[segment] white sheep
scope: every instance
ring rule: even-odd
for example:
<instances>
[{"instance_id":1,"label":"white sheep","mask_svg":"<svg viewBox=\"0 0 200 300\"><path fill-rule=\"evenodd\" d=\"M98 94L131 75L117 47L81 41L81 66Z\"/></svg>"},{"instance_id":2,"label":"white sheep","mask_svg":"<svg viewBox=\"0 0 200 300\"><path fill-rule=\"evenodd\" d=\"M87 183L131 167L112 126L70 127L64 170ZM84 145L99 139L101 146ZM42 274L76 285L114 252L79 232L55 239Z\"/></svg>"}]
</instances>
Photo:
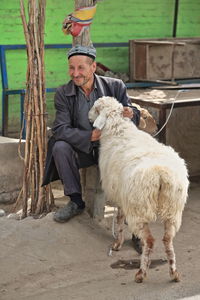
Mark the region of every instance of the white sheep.
<instances>
[{"instance_id":1,"label":"white sheep","mask_svg":"<svg viewBox=\"0 0 200 300\"><path fill-rule=\"evenodd\" d=\"M164 235L163 240L169 264L170 276L173 281L179 281L179 274L176 269L176 263L173 245L173 239L181 224L182 218L182 213L186 202L189 182L188 175L184 160L170 147L160 143L147 133L138 130L131 120L122 116L123 107L116 99L109 97L102 97L97 100L89 113L89 119L93 122L95 127L101 130L99 166L102 184L106 197L115 206L119 207L117 219L118 225L118 235L112 246L112 250L119 250L124 242L123 231L124 220L126 219L130 230L142 240L143 247L140 268L135 277L135 282L142 282L146 275L150 262L150 254L152 251L154 243L154 239L149 228L149 222L155 222L158 217L164 224Z\"/></svg>"}]
</instances>

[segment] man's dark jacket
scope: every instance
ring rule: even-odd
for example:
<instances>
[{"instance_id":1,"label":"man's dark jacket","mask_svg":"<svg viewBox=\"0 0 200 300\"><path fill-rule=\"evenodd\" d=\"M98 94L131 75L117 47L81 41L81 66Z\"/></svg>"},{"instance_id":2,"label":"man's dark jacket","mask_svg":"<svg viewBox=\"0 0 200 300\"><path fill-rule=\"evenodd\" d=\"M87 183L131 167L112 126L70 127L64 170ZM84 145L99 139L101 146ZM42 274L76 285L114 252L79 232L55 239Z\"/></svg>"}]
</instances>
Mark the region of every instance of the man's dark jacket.
<instances>
[{"instance_id":1,"label":"man's dark jacket","mask_svg":"<svg viewBox=\"0 0 200 300\"><path fill-rule=\"evenodd\" d=\"M93 143L90 141L92 130L85 130L79 129L79 121L77 117L78 103L76 88L72 80L69 83L59 87L56 92L55 97L55 103L56 115L54 123L52 130L53 135L48 142L48 146L45 170L44 174L43 185L45 185L59 178L52 154L52 150L54 145L56 141L64 141L68 143L75 149L78 154L80 162L81 167L83 167L85 158L87 158L87 154L92 153L92 147ZM109 96L114 97L124 106L131 106L130 100L127 94L125 85L121 80L105 77L95 75L95 81L97 89L98 98L97 99L103 96ZM136 108L132 107L134 111L134 123L138 125L140 116L139 112Z\"/></svg>"}]
</instances>

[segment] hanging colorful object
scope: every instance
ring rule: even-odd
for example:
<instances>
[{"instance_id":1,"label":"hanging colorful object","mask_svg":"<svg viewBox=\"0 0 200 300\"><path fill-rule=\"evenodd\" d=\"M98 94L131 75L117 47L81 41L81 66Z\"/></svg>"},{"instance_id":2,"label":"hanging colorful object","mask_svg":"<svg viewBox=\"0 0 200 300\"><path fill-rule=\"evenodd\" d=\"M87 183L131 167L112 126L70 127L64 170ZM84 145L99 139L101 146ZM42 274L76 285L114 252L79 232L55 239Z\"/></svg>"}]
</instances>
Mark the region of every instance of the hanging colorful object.
<instances>
[{"instance_id":1,"label":"hanging colorful object","mask_svg":"<svg viewBox=\"0 0 200 300\"><path fill-rule=\"evenodd\" d=\"M89 27L93 20L93 18L96 12L96 4L95 6L85 7L80 8L76 10L72 13L68 15L66 19L64 20L62 29L65 34L70 34L75 37L80 36L85 28Z\"/></svg>"}]
</instances>

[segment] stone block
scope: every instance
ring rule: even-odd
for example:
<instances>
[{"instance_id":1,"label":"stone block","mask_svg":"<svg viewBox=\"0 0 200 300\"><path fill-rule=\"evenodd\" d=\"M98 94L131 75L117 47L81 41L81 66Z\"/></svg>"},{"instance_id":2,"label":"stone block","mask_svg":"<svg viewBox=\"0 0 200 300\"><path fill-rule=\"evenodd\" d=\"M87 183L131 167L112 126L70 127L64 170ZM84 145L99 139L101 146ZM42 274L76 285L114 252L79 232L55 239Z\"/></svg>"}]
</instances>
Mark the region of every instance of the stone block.
<instances>
[{"instance_id":1,"label":"stone block","mask_svg":"<svg viewBox=\"0 0 200 300\"><path fill-rule=\"evenodd\" d=\"M99 170L98 166L91 166L91 167L83 169L80 170L81 180L82 190L83 194L83 198L86 204L86 208L89 213L91 217L101 219L104 217L105 201L105 196L101 188L100 181Z\"/></svg>"},{"instance_id":2,"label":"stone block","mask_svg":"<svg viewBox=\"0 0 200 300\"><path fill-rule=\"evenodd\" d=\"M10 204L15 202L17 198L19 192L22 186L23 172L23 161L19 158L18 153L18 144L19 140L11 138L4 137L0 137L0 166L1 164L0 173L0 203L6 204ZM25 141L22 141L21 147L24 153L24 147Z\"/></svg>"}]
</instances>

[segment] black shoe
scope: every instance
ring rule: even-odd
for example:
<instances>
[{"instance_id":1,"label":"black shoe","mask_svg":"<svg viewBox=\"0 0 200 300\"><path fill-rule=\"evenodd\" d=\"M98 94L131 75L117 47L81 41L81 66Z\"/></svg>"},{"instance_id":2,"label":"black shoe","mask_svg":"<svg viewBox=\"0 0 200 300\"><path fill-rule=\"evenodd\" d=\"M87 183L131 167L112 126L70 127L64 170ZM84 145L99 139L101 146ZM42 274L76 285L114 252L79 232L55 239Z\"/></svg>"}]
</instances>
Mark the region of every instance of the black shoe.
<instances>
[{"instance_id":1,"label":"black shoe","mask_svg":"<svg viewBox=\"0 0 200 300\"><path fill-rule=\"evenodd\" d=\"M70 201L67 205L62 208L61 208L56 212L55 213L53 217L55 221L60 222L66 222L75 216L81 214L84 210L84 208L79 208L77 204L74 202Z\"/></svg>"},{"instance_id":2,"label":"black shoe","mask_svg":"<svg viewBox=\"0 0 200 300\"><path fill-rule=\"evenodd\" d=\"M140 239L138 238L133 234L132 237L133 244L133 248L135 249L138 254L142 254L142 243Z\"/></svg>"}]
</instances>

